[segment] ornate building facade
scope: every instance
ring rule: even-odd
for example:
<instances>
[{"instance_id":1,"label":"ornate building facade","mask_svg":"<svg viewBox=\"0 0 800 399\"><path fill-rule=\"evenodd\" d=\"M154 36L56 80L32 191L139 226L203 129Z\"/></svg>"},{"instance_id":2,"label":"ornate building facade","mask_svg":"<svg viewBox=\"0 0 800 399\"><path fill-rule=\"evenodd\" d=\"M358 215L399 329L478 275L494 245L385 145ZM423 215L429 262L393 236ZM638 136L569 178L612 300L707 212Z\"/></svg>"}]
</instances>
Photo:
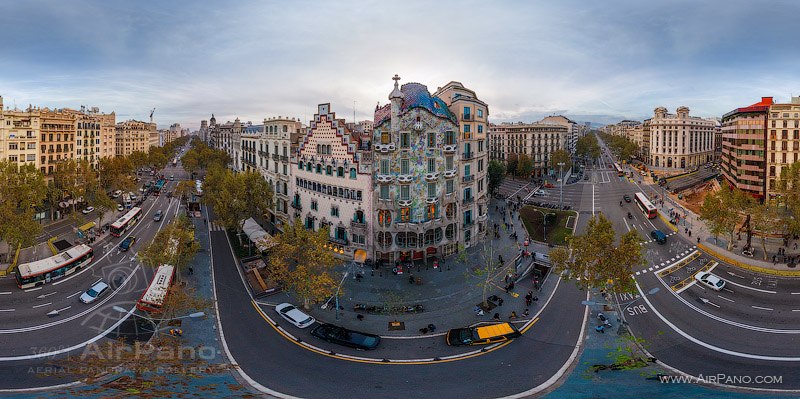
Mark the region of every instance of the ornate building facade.
<instances>
[{"instance_id":1,"label":"ornate building facade","mask_svg":"<svg viewBox=\"0 0 800 399\"><path fill-rule=\"evenodd\" d=\"M137 150L148 154L151 143L150 138L153 134L158 135L156 124L133 120L126 121L116 124L116 132L115 143L116 149L115 156L127 156Z\"/></svg>"},{"instance_id":2,"label":"ornate building facade","mask_svg":"<svg viewBox=\"0 0 800 399\"><path fill-rule=\"evenodd\" d=\"M550 155L553 151L566 148L570 132L568 127L563 124L537 122L533 123L519 123L512 123L490 124L489 128L490 142L490 158L506 162L509 156L523 154L531 158L533 162L532 177L541 177L549 175L555 172L557 167L550 162Z\"/></svg>"},{"instance_id":3,"label":"ornate building facade","mask_svg":"<svg viewBox=\"0 0 800 399\"><path fill-rule=\"evenodd\" d=\"M418 83L407 83L398 87L399 76L395 75L394 88L389 96L390 103L376 109L372 145L374 157L374 190L373 197L375 212L372 222L376 233L375 258L386 261L417 260L432 256L446 256L456 252L459 243L472 243L471 229L478 217L471 208L478 195L469 187L462 188L459 170L461 163L458 138L458 119L443 100L430 94L426 86Z\"/></svg>"},{"instance_id":4,"label":"ornate building facade","mask_svg":"<svg viewBox=\"0 0 800 399\"><path fill-rule=\"evenodd\" d=\"M717 121L689 116L689 107L680 106L675 115L667 113L667 108L659 107L654 110L655 116L649 120L650 146L650 166L657 168L669 168L678 169L695 168L712 161L714 157L714 132Z\"/></svg>"}]
</instances>

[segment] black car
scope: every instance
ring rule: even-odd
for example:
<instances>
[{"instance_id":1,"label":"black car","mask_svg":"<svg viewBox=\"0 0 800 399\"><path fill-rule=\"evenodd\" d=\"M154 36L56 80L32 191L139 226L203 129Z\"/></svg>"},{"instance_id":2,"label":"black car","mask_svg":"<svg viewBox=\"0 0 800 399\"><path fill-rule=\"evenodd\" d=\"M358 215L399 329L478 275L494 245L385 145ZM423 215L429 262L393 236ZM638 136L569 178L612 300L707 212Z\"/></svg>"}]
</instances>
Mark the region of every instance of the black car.
<instances>
[{"instance_id":1,"label":"black car","mask_svg":"<svg viewBox=\"0 0 800 399\"><path fill-rule=\"evenodd\" d=\"M630 203L631 201L631 197L628 195L624 195L623 197L624 201Z\"/></svg>"},{"instance_id":2,"label":"black car","mask_svg":"<svg viewBox=\"0 0 800 399\"><path fill-rule=\"evenodd\" d=\"M380 337L376 335L354 331L341 327L329 324L322 324L311 330L311 335L315 336L329 342L346 346L358 349L367 350L375 349L380 342Z\"/></svg>"},{"instance_id":3,"label":"black car","mask_svg":"<svg viewBox=\"0 0 800 399\"><path fill-rule=\"evenodd\" d=\"M128 251L133 244L135 243L136 239L136 237L132 236L130 236L121 241L119 245L119 249L122 251Z\"/></svg>"}]
</instances>

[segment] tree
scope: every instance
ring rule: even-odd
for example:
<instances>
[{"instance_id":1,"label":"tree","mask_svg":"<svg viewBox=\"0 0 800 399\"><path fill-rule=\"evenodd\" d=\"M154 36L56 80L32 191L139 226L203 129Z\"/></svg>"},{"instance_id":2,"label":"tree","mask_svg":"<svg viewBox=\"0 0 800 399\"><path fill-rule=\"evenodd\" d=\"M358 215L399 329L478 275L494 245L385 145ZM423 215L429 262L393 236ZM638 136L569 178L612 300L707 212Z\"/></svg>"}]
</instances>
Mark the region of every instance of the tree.
<instances>
[{"instance_id":1,"label":"tree","mask_svg":"<svg viewBox=\"0 0 800 399\"><path fill-rule=\"evenodd\" d=\"M566 150L562 149L558 149L550 153L550 164L554 169L558 170L559 163L564 163L563 170L565 172L569 170L572 166L571 156Z\"/></svg>"},{"instance_id":2,"label":"tree","mask_svg":"<svg viewBox=\"0 0 800 399\"><path fill-rule=\"evenodd\" d=\"M568 237L568 248L556 248L549 253L551 262L559 273L569 271L568 279L575 279L577 285L582 288L588 288L605 287L614 292L620 293L636 291L635 284L631 276L634 267L643 264L644 260L638 234L634 231L628 232L621 237L619 245L614 245L615 235L611 222L601 214L590 219L585 232L581 235Z\"/></svg>"},{"instance_id":3,"label":"tree","mask_svg":"<svg viewBox=\"0 0 800 399\"><path fill-rule=\"evenodd\" d=\"M710 232L716 237L720 234L728 234L729 239L727 247L728 251L732 249L737 227L742 218L740 213L749 208L752 201L749 197L740 190L736 189L731 189L728 185L723 185L720 191L707 196L701 206L700 213L700 219L706 221Z\"/></svg>"},{"instance_id":4,"label":"tree","mask_svg":"<svg viewBox=\"0 0 800 399\"><path fill-rule=\"evenodd\" d=\"M529 179L533 170L533 163L532 159L525 154L518 154L518 162L517 169L518 175L524 178Z\"/></svg>"},{"instance_id":5,"label":"tree","mask_svg":"<svg viewBox=\"0 0 800 399\"><path fill-rule=\"evenodd\" d=\"M576 155L579 156L588 158L593 159L599 158L600 154L600 148L595 134L590 133L583 136L577 140L576 145Z\"/></svg>"},{"instance_id":6,"label":"tree","mask_svg":"<svg viewBox=\"0 0 800 399\"><path fill-rule=\"evenodd\" d=\"M327 299L335 290L339 280L334 278L333 269L337 262L331 251L325 248L329 238L329 231L327 227L314 231L305 229L301 221L297 219L292 223L284 226L284 232L275 237L275 246L270 249L269 261L267 267L271 278L278 282L283 288L293 292L303 301L303 305L307 310L313 302L317 302Z\"/></svg>"},{"instance_id":7,"label":"tree","mask_svg":"<svg viewBox=\"0 0 800 399\"><path fill-rule=\"evenodd\" d=\"M766 244L767 235L778 232L781 227L780 223L777 223L779 214L776 208L768 203L766 202L761 204L755 203L750 207L749 212L751 216L750 222L752 230L759 232L762 246L764 260L768 259Z\"/></svg>"},{"instance_id":8,"label":"tree","mask_svg":"<svg viewBox=\"0 0 800 399\"><path fill-rule=\"evenodd\" d=\"M518 174L517 173L518 160L518 156L519 155L511 153L513 154L508 154L506 161L507 168L507 173L514 175Z\"/></svg>"},{"instance_id":9,"label":"tree","mask_svg":"<svg viewBox=\"0 0 800 399\"><path fill-rule=\"evenodd\" d=\"M130 163L131 169L125 172L128 172L134 174L139 169L147 165L149 161L149 157L147 153L140 151L134 151L128 155L128 159Z\"/></svg>"},{"instance_id":10,"label":"tree","mask_svg":"<svg viewBox=\"0 0 800 399\"><path fill-rule=\"evenodd\" d=\"M217 217L227 229L234 230L241 233L242 223L246 218L258 215L263 215L270 209L272 200L272 191L269 185L259 173L251 171L235 174L228 169L215 165L210 170L206 179L206 201L212 206Z\"/></svg>"},{"instance_id":11,"label":"tree","mask_svg":"<svg viewBox=\"0 0 800 399\"><path fill-rule=\"evenodd\" d=\"M17 163L3 160L0 164L0 202L0 240L5 240L10 244L9 248L20 246L26 247L34 244L37 236L41 233L42 227L35 219L36 210L42 206L47 194L47 187L40 171L33 164L26 164L18 167Z\"/></svg>"},{"instance_id":12,"label":"tree","mask_svg":"<svg viewBox=\"0 0 800 399\"><path fill-rule=\"evenodd\" d=\"M194 192L195 188L195 183L190 180L181 180L176 186L174 190L173 195L177 198L181 199L182 201L187 200L190 193Z\"/></svg>"},{"instance_id":13,"label":"tree","mask_svg":"<svg viewBox=\"0 0 800 399\"><path fill-rule=\"evenodd\" d=\"M236 174L236 184L244 188L243 199L246 204L246 211L248 216L265 215L272 207L273 192L269 184L260 173L253 171L247 171L247 172Z\"/></svg>"},{"instance_id":14,"label":"tree","mask_svg":"<svg viewBox=\"0 0 800 399\"><path fill-rule=\"evenodd\" d=\"M103 219L106 212L111 210L115 210L117 203L111 198L103 191L97 191L88 195L88 202L91 206L95 208L97 213L98 219L98 227L102 227Z\"/></svg>"},{"instance_id":15,"label":"tree","mask_svg":"<svg viewBox=\"0 0 800 399\"><path fill-rule=\"evenodd\" d=\"M200 249L199 243L195 240L193 224L183 214L157 233L153 241L140 251L138 255L142 262L147 265L154 268L160 265L165 264L173 265L179 271L183 270Z\"/></svg>"},{"instance_id":16,"label":"tree","mask_svg":"<svg viewBox=\"0 0 800 399\"><path fill-rule=\"evenodd\" d=\"M489 163L487 173L488 171L488 189L490 194L494 194L499 186L503 181L505 177L506 172L506 168L504 164L497 160L491 160Z\"/></svg>"},{"instance_id":17,"label":"tree","mask_svg":"<svg viewBox=\"0 0 800 399\"><path fill-rule=\"evenodd\" d=\"M800 189L800 160L781 169L781 175L777 183L779 199L783 206L782 212L780 214L781 221L784 228L784 232L786 236L800 235L800 195L797 194Z\"/></svg>"}]
</instances>

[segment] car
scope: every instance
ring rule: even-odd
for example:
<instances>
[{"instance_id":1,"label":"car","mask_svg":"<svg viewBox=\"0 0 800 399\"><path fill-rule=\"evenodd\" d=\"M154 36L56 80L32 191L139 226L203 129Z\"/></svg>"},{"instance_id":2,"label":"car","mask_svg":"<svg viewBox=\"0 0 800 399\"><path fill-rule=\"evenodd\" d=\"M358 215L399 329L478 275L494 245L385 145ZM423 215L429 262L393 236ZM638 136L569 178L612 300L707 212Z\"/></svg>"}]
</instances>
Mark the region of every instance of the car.
<instances>
[{"instance_id":1,"label":"car","mask_svg":"<svg viewBox=\"0 0 800 399\"><path fill-rule=\"evenodd\" d=\"M546 191L540 189L535 192L535 195L546 195Z\"/></svg>"},{"instance_id":2,"label":"car","mask_svg":"<svg viewBox=\"0 0 800 399\"><path fill-rule=\"evenodd\" d=\"M311 335L329 342L362 350L369 350L374 349L379 345L381 338L377 335L350 330L343 327L330 324L322 324L311 330Z\"/></svg>"},{"instance_id":3,"label":"car","mask_svg":"<svg viewBox=\"0 0 800 399\"><path fill-rule=\"evenodd\" d=\"M136 237L132 236L129 236L119 243L119 249L122 251L128 251L136 241Z\"/></svg>"},{"instance_id":4,"label":"car","mask_svg":"<svg viewBox=\"0 0 800 399\"><path fill-rule=\"evenodd\" d=\"M124 210L124 206L122 204L118 204L117 206L117 210L119 211L123 211Z\"/></svg>"},{"instance_id":5,"label":"car","mask_svg":"<svg viewBox=\"0 0 800 399\"><path fill-rule=\"evenodd\" d=\"M135 193L131 192L129 192L129 196L131 200L135 200L137 199L137 195Z\"/></svg>"},{"instance_id":6,"label":"car","mask_svg":"<svg viewBox=\"0 0 800 399\"><path fill-rule=\"evenodd\" d=\"M283 318L298 328L305 328L313 324L317 320L298 309L295 306L288 303L281 303L275 307L276 312Z\"/></svg>"},{"instance_id":7,"label":"car","mask_svg":"<svg viewBox=\"0 0 800 399\"><path fill-rule=\"evenodd\" d=\"M713 290L718 291L722 290L725 286L725 281L712 273L708 272L700 272L695 275L695 280L699 283Z\"/></svg>"},{"instance_id":8,"label":"car","mask_svg":"<svg viewBox=\"0 0 800 399\"><path fill-rule=\"evenodd\" d=\"M117 190L113 192L112 198L118 198L122 193L122 191L121 190Z\"/></svg>"},{"instance_id":9,"label":"car","mask_svg":"<svg viewBox=\"0 0 800 399\"><path fill-rule=\"evenodd\" d=\"M175 177L174 179L174 175L170 175L170 180L173 181L174 181Z\"/></svg>"},{"instance_id":10,"label":"car","mask_svg":"<svg viewBox=\"0 0 800 399\"><path fill-rule=\"evenodd\" d=\"M628 203L632 202L631 201L631 197L627 194L623 196L623 200Z\"/></svg>"},{"instance_id":11,"label":"car","mask_svg":"<svg viewBox=\"0 0 800 399\"><path fill-rule=\"evenodd\" d=\"M88 207L87 207L81 211L84 214L88 214L94 211L95 209L96 208L90 206Z\"/></svg>"},{"instance_id":12,"label":"car","mask_svg":"<svg viewBox=\"0 0 800 399\"><path fill-rule=\"evenodd\" d=\"M584 175L583 179L584 181L588 181L589 179L589 175L587 174L588 175Z\"/></svg>"},{"instance_id":13,"label":"car","mask_svg":"<svg viewBox=\"0 0 800 399\"><path fill-rule=\"evenodd\" d=\"M555 187L552 183L548 182L544 184L544 187L547 188L553 188Z\"/></svg>"},{"instance_id":14,"label":"car","mask_svg":"<svg viewBox=\"0 0 800 399\"><path fill-rule=\"evenodd\" d=\"M153 221L157 222L161 221L163 213L161 210L157 210L154 215L153 217Z\"/></svg>"},{"instance_id":15,"label":"car","mask_svg":"<svg viewBox=\"0 0 800 399\"><path fill-rule=\"evenodd\" d=\"M665 234L659 230L653 230L650 235L657 243L661 244L665 244L666 242L666 238L667 238Z\"/></svg>"},{"instance_id":16,"label":"car","mask_svg":"<svg viewBox=\"0 0 800 399\"><path fill-rule=\"evenodd\" d=\"M154 176L155 175L154 171L150 171L150 176Z\"/></svg>"},{"instance_id":17,"label":"car","mask_svg":"<svg viewBox=\"0 0 800 399\"><path fill-rule=\"evenodd\" d=\"M446 335L446 343L451 346L476 345L490 344L507 341L522 336L513 324L509 323L498 323L496 324L475 326L464 328L457 328L449 330Z\"/></svg>"},{"instance_id":18,"label":"car","mask_svg":"<svg viewBox=\"0 0 800 399\"><path fill-rule=\"evenodd\" d=\"M86 304L92 303L99 297L106 293L110 287L105 282L99 281L96 283L80 296L80 301Z\"/></svg>"}]
</instances>

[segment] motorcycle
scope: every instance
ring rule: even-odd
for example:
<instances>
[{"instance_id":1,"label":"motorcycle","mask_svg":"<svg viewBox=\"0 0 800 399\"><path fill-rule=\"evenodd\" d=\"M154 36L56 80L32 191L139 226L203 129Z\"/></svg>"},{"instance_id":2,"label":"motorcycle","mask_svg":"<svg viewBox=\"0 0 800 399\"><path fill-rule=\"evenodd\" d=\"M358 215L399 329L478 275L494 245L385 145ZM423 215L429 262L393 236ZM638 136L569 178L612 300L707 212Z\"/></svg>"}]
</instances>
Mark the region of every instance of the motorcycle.
<instances>
[{"instance_id":1,"label":"motorcycle","mask_svg":"<svg viewBox=\"0 0 800 399\"><path fill-rule=\"evenodd\" d=\"M632 219L632 215L629 211L627 214L628 219Z\"/></svg>"}]
</instances>

